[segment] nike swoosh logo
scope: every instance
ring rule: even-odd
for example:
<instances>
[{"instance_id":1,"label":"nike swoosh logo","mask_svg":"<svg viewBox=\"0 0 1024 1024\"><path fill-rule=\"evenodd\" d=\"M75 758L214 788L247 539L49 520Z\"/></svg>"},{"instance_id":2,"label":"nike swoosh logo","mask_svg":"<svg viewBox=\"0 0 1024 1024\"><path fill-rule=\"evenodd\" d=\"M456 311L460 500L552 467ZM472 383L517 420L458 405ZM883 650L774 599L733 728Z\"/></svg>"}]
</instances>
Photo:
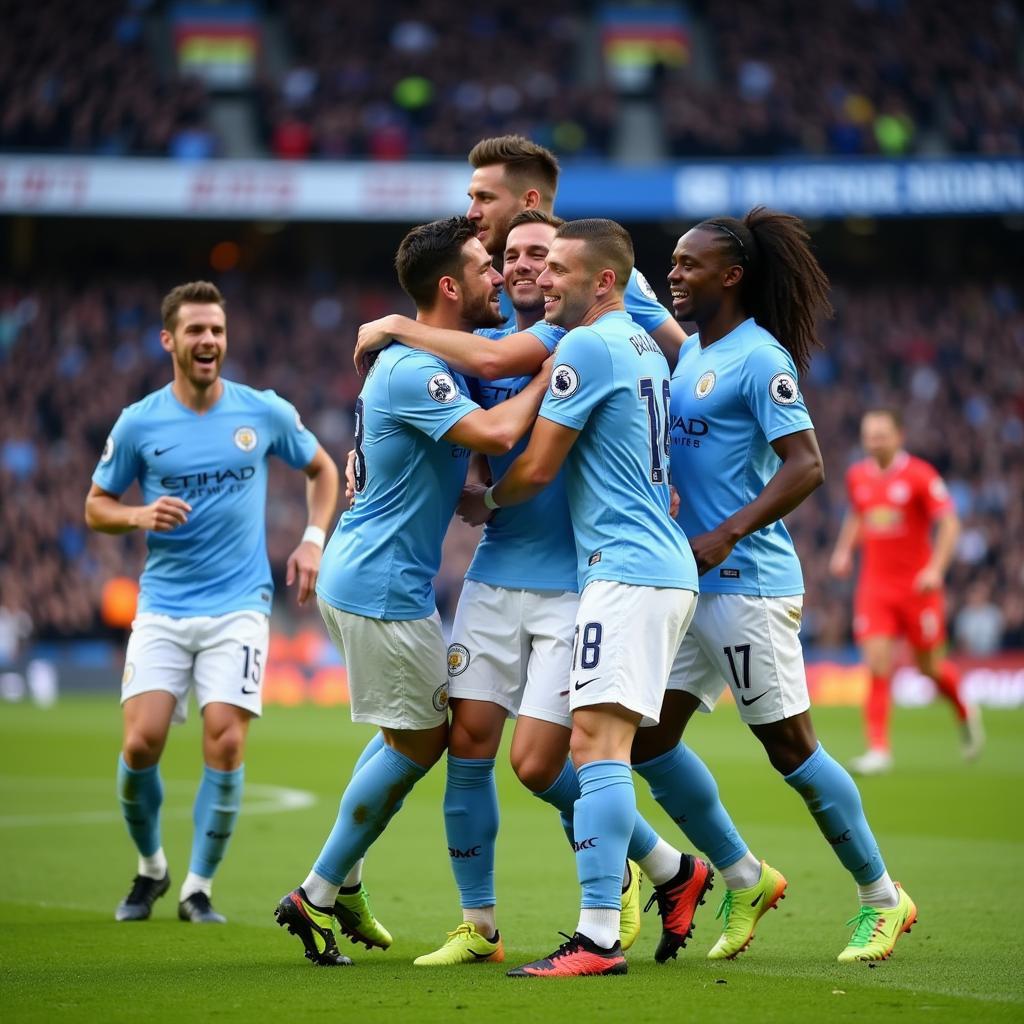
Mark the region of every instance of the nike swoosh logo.
<instances>
[{"instance_id":1,"label":"nike swoosh logo","mask_svg":"<svg viewBox=\"0 0 1024 1024\"><path fill-rule=\"evenodd\" d=\"M179 444L172 445L162 449L158 448L154 448L153 452L154 456L160 456L173 449L180 446L180 442Z\"/></svg>"},{"instance_id":2,"label":"nike swoosh logo","mask_svg":"<svg viewBox=\"0 0 1024 1024\"><path fill-rule=\"evenodd\" d=\"M750 905L755 908L762 898L764 894L763 890L757 897L757 898L752 901Z\"/></svg>"},{"instance_id":3,"label":"nike swoosh logo","mask_svg":"<svg viewBox=\"0 0 1024 1024\"><path fill-rule=\"evenodd\" d=\"M575 690L579 690L583 688L593 682L599 679L601 677L595 677L583 682L576 682L574 685Z\"/></svg>"},{"instance_id":4,"label":"nike swoosh logo","mask_svg":"<svg viewBox=\"0 0 1024 1024\"><path fill-rule=\"evenodd\" d=\"M744 706L748 706L754 703L770 691L766 690L754 697L749 699L744 696L741 696L741 701Z\"/></svg>"},{"instance_id":5,"label":"nike swoosh logo","mask_svg":"<svg viewBox=\"0 0 1024 1024\"><path fill-rule=\"evenodd\" d=\"M241 692L246 695L252 695L258 693L258 687L251 689L247 689L244 685L241 689Z\"/></svg>"}]
</instances>

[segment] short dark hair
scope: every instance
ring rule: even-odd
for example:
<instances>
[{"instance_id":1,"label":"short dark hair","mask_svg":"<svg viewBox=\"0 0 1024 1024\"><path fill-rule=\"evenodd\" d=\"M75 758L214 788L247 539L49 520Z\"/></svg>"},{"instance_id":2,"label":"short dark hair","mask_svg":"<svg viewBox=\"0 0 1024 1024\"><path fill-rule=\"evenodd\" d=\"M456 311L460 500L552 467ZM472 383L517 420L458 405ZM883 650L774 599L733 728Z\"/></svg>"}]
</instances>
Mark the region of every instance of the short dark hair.
<instances>
[{"instance_id":1,"label":"short dark hair","mask_svg":"<svg viewBox=\"0 0 1024 1024\"><path fill-rule=\"evenodd\" d=\"M888 417L896 428L898 430L902 432L904 428L903 418L902 414L898 409L888 406L879 406L866 409L863 415L862 419L868 416L879 415Z\"/></svg>"},{"instance_id":2,"label":"short dark hair","mask_svg":"<svg viewBox=\"0 0 1024 1024\"><path fill-rule=\"evenodd\" d=\"M550 150L520 135L512 134L480 140L470 151L468 159L473 169L500 164L504 166L506 176L512 180L519 189L537 188L547 206L553 204L557 189L560 167L556 157Z\"/></svg>"},{"instance_id":3,"label":"short dark hair","mask_svg":"<svg viewBox=\"0 0 1024 1024\"><path fill-rule=\"evenodd\" d=\"M436 299L437 284L443 276L460 277L464 260L463 249L467 241L476 236L476 225L464 216L454 216L414 227L403 238L395 258L395 265L401 286L419 308L432 309Z\"/></svg>"},{"instance_id":4,"label":"short dark hair","mask_svg":"<svg viewBox=\"0 0 1024 1024\"><path fill-rule=\"evenodd\" d=\"M566 222L561 218L536 208L521 211L512 218L508 225L509 231L518 226L536 223L548 225L556 229L560 228Z\"/></svg>"},{"instance_id":5,"label":"short dark hair","mask_svg":"<svg viewBox=\"0 0 1024 1024\"><path fill-rule=\"evenodd\" d=\"M161 305L161 316L164 329L173 334L177 324L180 307L185 303L206 304L215 304L226 310L226 301L215 284L205 281L194 281L175 286L163 299Z\"/></svg>"},{"instance_id":6,"label":"short dark hair","mask_svg":"<svg viewBox=\"0 0 1024 1024\"><path fill-rule=\"evenodd\" d=\"M556 232L556 238L584 241L594 269L607 267L615 271L618 290L625 290L634 265L634 251L631 237L625 228L613 220L598 218L587 218L565 222Z\"/></svg>"}]
</instances>

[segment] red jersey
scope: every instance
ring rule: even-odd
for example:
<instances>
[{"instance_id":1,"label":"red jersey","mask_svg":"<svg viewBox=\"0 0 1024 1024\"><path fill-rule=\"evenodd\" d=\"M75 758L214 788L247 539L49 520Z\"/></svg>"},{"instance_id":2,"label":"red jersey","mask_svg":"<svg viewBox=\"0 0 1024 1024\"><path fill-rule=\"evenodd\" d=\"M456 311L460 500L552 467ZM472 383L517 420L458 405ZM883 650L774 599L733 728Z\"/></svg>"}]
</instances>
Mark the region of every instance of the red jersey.
<instances>
[{"instance_id":1,"label":"red jersey","mask_svg":"<svg viewBox=\"0 0 1024 1024\"><path fill-rule=\"evenodd\" d=\"M930 463L901 451L886 470L882 470L873 459L864 459L849 468L846 479L848 495L851 506L860 519L860 539L862 551L860 586L885 589L910 589L916 575L927 563L931 555L931 528L934 521L952 509L952 503L942 478Z\"/></svg>"}]
</instances>

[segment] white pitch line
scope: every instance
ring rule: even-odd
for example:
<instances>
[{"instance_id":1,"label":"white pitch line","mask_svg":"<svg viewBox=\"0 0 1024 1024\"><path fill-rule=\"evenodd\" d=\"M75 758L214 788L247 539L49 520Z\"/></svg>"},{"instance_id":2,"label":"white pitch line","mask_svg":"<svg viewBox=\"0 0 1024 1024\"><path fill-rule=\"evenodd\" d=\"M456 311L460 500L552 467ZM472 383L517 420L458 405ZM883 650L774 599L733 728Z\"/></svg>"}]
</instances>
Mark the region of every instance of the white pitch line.
<instances>
[{"instance_id":1,"label":"white pitch line","mask_svg":"<svg viewBox=\"0 0 1024 1024\"><path fill-rule=\"evenodd\" d=\"M247 816L301 810L314 805L318 799L313 793L304 790L263 784L248 784L245 788L245 796L241 813ZM106 824L121 820L121 813L116 808L100 811L70 811L62 813L18 815L0 815L0 828L64 826L71 824ZM161 811L163 818L191 818L192 807L171 807ZM51 779L55 787L63 786L64 780ZM117 798L111 793L112 802Z\"/></svg>"}]
</instances>

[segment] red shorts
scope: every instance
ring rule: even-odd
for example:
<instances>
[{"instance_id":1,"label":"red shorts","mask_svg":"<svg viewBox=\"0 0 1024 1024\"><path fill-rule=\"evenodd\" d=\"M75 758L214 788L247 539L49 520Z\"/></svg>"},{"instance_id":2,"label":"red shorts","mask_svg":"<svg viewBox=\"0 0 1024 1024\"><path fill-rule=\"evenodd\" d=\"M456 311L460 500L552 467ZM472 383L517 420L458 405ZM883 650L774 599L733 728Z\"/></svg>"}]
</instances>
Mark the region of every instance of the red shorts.
<instances>
[{"instance_id":1,"label":"red shorts","mask_svg":"<svg viewBox=\"0 0 1024 1024\"><path fill-rule=\"evenodd\" d=\"M855 595L854 636L858 642L873 636L905 637L913 649L919 651L931 650L946 641L945 608L945 596L942 590L918 593L913 591L893 590L882 591L875 589L858 588Z\"/></svg>"}]
</instances>

